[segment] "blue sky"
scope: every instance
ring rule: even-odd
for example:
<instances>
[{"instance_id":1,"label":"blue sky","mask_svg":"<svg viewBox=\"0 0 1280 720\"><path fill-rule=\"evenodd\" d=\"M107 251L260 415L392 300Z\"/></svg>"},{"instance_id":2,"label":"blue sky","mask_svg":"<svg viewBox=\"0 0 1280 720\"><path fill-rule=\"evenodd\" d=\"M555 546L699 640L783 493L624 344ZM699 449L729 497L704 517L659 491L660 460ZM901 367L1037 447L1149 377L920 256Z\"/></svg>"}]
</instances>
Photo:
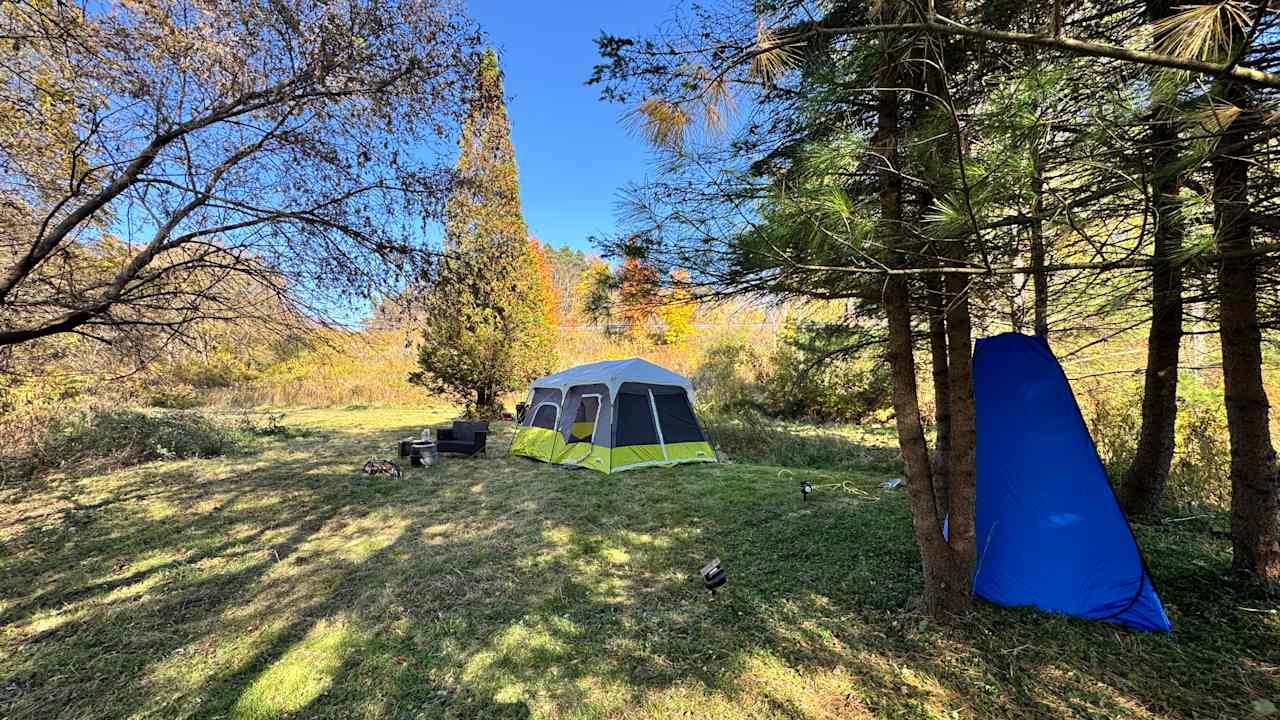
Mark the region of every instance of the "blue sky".
<instances>
[{"instance_id":1,"label":"blue sky","mask_svg":"<svg viewBox=\"0 0 1280 720\"><path fill-rule=\"evenodd\" d=\"M589 250L588 236L612 233L614 226L614 204L620 187L644 178L653 159L644 142L619 122L625 107L600 101L598 87L584 85L598 59L593 40L604 30L617 35L651 34L672 12L670 2L635 0L524 2L517 0L469 0L469 10L487 34L491 45L499 52L504 73L525 218L531 232L543 242Z\"/></svg>"}]
</instances>

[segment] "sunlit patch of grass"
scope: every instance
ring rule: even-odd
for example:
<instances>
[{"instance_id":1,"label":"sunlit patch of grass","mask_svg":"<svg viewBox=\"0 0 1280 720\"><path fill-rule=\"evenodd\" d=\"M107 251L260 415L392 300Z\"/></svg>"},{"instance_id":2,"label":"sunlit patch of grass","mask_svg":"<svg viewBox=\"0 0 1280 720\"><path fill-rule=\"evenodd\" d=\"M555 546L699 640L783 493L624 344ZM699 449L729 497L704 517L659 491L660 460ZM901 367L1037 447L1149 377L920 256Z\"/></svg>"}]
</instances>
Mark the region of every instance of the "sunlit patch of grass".
<instances>
[{"instance_id":1,"label":"sunlit patch of grass","mask_svg":"<svg viewBox=\"0 0 1280 720\"><path fill-rule=\"evenodd\" d=\"M873 717L851 687L856 687L858 679L851 676L845 668L839 667L806 673L767 651L757 651L743 658L733 681L735 690L746 696L767 698L768 703L795 715L819 718L854 718Z\"/></svg>"},{"instance_id":2,"label":"sunlit patch of grass","mask_svg":"<svg viewBox=\"0 0 1280 720\"><path fill-rule=\"evenodd\" d=\"M463 679L476 680L497 666L527 667L533 665L547 665L555 662L568 653L573 641L579 633L577 626L566 618L553 616L547 618L527 617L495 634L485 650L474 655L463 669Z\"/></svg>"},{"instance_id":3,"label":"sunlit patch of grass","mask_svg":"<svg viewBox=\"0 0 1280 720\"><path fill-rule=\"evenodd\" d=\"M660 548L658 549L670 547L672 542L670 538L663 537L650 533L642 533L625 530L619 531L619 536L624 543L631 546L638 546Z\"/></svg>"},{"instance_id":4,"label":"sunlit patch of grass","mask_svg":"<svg viewBox=\"0 0 1280 720\"><path fill-rule=\"evenodd\" d=\"M560 548L568 548L572 544L574 536L574 531L570 528L561 526L544 529L540 534L544 542Z\"/></svg>"},{"instance_id":5,"label":"sunlit patch of grass","mask_svg":"<svg viewBox=\"0 0 1280 720\"><path fill-rule=\"evenodd\" d=\"M240 720L263 720L285 716L303 709L329 688L341 663L349 641L349 628L342 617L325 620L315 626L307 636L292 647L248 686L232 708L231 717Z\"/></svg>"}]
</instances>

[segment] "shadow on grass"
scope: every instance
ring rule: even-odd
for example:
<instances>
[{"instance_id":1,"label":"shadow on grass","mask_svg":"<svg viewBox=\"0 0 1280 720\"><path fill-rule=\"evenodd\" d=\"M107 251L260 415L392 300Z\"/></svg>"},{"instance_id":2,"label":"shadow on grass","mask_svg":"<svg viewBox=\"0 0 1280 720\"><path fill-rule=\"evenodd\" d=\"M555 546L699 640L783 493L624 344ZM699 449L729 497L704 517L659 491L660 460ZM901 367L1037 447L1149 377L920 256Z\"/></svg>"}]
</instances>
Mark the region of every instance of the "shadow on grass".
<instances>
[{"instance_id":1,"label":"shadow on grass","mask_svg":"<svg viewBox=\"0 0 1280 720\"><path fill-rule=\"evenodd\" d=\"M876 477L845 473L866 495L821 491L808 503L773 469L715 466L647 470L615 476L561 470L500 453L511 427L497 424L488 459L448 459L441 467L409 470L403 482L356 474L367 450L417 429L399 425L370 434L359 425L268 445L263 457L143 466L107 481L74 481L70 494L94 499L53 515L23 514L0 561L4 655L0 660L0 708L6 717L143 715L210 718L635 716L776 717L1158 717L1242 716L1253 699L1276 698L1280 628L1259 591L1228 576L1225 543L1206 535L1154 529L1138 532L1179 632L1168 639L1040 614L981 605L956 628L939 628L912 611L919 565L901 492L875 491ZM712 556L722 557L731 580L714 598L701 589L696 570Z\"/></svg>"}]
</instances>

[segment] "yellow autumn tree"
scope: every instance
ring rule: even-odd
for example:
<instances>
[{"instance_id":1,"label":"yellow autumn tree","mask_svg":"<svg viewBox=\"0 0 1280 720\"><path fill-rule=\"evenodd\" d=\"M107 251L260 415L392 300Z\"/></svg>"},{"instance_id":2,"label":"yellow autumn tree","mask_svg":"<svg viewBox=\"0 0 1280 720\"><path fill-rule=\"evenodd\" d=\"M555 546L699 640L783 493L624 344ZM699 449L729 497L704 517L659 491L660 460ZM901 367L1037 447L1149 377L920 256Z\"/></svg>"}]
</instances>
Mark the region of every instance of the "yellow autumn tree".
<instances>
[{"instance_id":1,"label":"yellow autumn tree","mask_svg":"<svg viewBox=\"0 0 1280 720\"><path fill-rule=\"evenodd\" d=\"M660 336L661 343L669 345L680 345L689 337L693 328L693 320L696 308L696 301L689 288L690 277L687 271L677 269L670 272L671 288L664 292L656 313L663 326Z\"/></svg>"}]
</instances>

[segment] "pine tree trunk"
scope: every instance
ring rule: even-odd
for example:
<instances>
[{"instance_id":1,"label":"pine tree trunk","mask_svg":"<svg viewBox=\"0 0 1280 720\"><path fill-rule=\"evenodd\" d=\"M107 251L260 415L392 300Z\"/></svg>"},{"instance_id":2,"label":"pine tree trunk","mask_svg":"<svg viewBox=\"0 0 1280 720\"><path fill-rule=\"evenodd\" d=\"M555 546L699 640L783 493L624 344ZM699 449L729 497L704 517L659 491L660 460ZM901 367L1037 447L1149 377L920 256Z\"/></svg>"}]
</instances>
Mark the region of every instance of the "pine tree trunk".
<instances>
[{"instance_id":1,"label":"pine tree trunk","mask_svg":"<svg viewBox=\"0 0 1280 720\"><path fill-rule=\"evenodd\" d=\"M947 540L951 555L949 589L956 607L968 607L972 591L972 576L976 552L974 539L976 476L975 460L976 434L971 365L972 358L971 327L967 276L950 272L943 277L943 312L946 340L946 390L949 424L946 453L946 501L945 510L949 532ZM945 70L954 63L951 50L955 45L950 39L943 39L932 47L937 52L925 69L925 81L931 97L945 100L942 112L953 112ZM962 162L960 127L952 127L940 146L948 161ZM951 250L940 253L945 259L957 260L964 256L964 244L958 240L945 243ZM964 14L960 3L943 0L939 9L949 18ZM941 196L943 187L933 191Z\"/></svg>"},{"instance_id":2,"label":"pine tree trunk","mask_svg":"<svg viewBox=\"0 0 1280 720\"><path fill-rule=\"evenodd\" d=\"M932 380L935 404L935 444L931 468L935 506L939 523L944 522L950 507L952 428L952 393L948 347L947 301L945 275L927 275L924 281L928 314ZM917 98L926 106L932 105L936 111L946 112L943 100L947 95L946 79L943 70L947 65L949 50L952 44L948 38L942 37L921 46L926 93L917 94ZM935 198L945 197L947 190L944 180L938 172L934 177L926 177L926 190L921 200L925 209L933 205ZM956 0L935 0L929 3L917 3L916 11L925 17L930 7L945 17L952 18L957 16ZM942 156L947 162L955 160L954 138L949 134L942 141ZM946 243L936 243L932 249L939 259L937 265L945 265L947 261Z\"/></svg>"},{"instance_id":3,"label":"pine tree trunk","mask_svg":"<svg viewBox=\"0 0 1280 720\"><path fill-rule=\"evenodd\" d=\"M944 283L940 275L931 275L926 279L925 287L929 317L929 331L933 386L935 402L935 441L931 467L935 504L939 517L945 516L949 505L948 488L951 425L949 367L947 344L947 329L944 315L945 311Z\"/></svg>"},{"instance_id":4,"label":"pine tree trunk","mask_svg":"<svg viewBox=\"0 0 1280 720\"><path fill-rule=\"evenodd\" d=\"M1277 474L1276 457L1270 438L1269 407L1262 376L1261 334L1257 314L1257 258L1236 257L1222 260L1218 275L1223 373L1231 452L1233 567L1274 584L1280 582L1280 478ZM1252 135L1257 111L1251 104L1248 93L1237 85L1230 85L1223 98L1244 111L1223 133L1213 160L1215 226L1219 251L1225 255L1249 251L1253 246L1249 216L1248 157L1254 152Z\"/></svg>"},{"instance_id":5,"label":"pine tree trunk","mask_svg":"<svg viewBox=\"0 0 1280 720\"><path fill-rule=\"evenodd\" d=\"M952 549L943 536L930 481L929 454L919 413L912 339L911 314L906 281L899 275L886 281L883 299L889 332L887 357L893 381L892 401L895 413L900 449L904 459L913 526L921 557L924 580L923 597L925 608L930 615L940 618L968 608L970 579L956 562Z\"/></svg>"},{"instance_id":6,"label":"pine tree trunk","mask_svg":"<svg viewBox=\"0 0 1280 720\"><path fill-rule=\"evenodd\" d=\"M1155 267L1152 273L1152 319L1149 332L1140 435L1133 461L1123 477L1118 495L1123 511L1130 517L1154 513L1163 494L1174 454L1179 353L1182 334L1182 271L1175 261L1183 239L1183 226L1180 213L1180 181L1175 165L1178 159L1176 126L1166 112L1160 112L1150 132L1151 146L1150 188L1154 203Z\"/></svg>"},{"instance_id":7,"label":"pine tree trunk","mask_svg":"<svg viewBox=\"0 0 1280 720\"><path fill-rule=\"evenodd\" d=\"M948 312L946 316L951 420L948 489L949 542L964 586L955 590L969 596L976 554L975 523L976 476L976 417L972 379L972 355L971 322L968 298L968 281L965 276L953 273L946 276Z\"/></svg>"},{"instance_id":8,"label":"pine tree trunk","mask_svg":"<svg viewBox=\"0 0 1280 720\"><path fill-rule=\"evenodd\" d=\"M932 616L940 618L967 608L969 602L968 581L954 561L952 550L943 537L934 502L927 445L920 417L913 350L913 336L908 283L902 275L891 275L885 283L883 301L888 327L887 357L893 382L892 396L900 448L904 459L913 526L920 551L924 578L923 598L925 608ZM898 145L899 99L897 65L887 56L883 64L878 102L878 124L875 153L881 164L879 175L882 236L888 248L899 249L903 242L902 184L899 168Z\"/></svg>"},{"instance_id":9,"label":"pine tree trunk","mask_svg":"<svg viewBox=\"0 0 1280 720\"><path fill-rule=\"evenodd\" d=\"M1043 269L1046 262L1046 253L1044 241L1042 220L1044 187L1043 168L1038 146L1033 142L1031 146L1033 205L1032 206L1031 245L1031 258L1034 301L1034 333L1042 337L1048 336L1048 322L1047 318L1049 297L1048 279Z\"/></svg>"}]
</instances>

